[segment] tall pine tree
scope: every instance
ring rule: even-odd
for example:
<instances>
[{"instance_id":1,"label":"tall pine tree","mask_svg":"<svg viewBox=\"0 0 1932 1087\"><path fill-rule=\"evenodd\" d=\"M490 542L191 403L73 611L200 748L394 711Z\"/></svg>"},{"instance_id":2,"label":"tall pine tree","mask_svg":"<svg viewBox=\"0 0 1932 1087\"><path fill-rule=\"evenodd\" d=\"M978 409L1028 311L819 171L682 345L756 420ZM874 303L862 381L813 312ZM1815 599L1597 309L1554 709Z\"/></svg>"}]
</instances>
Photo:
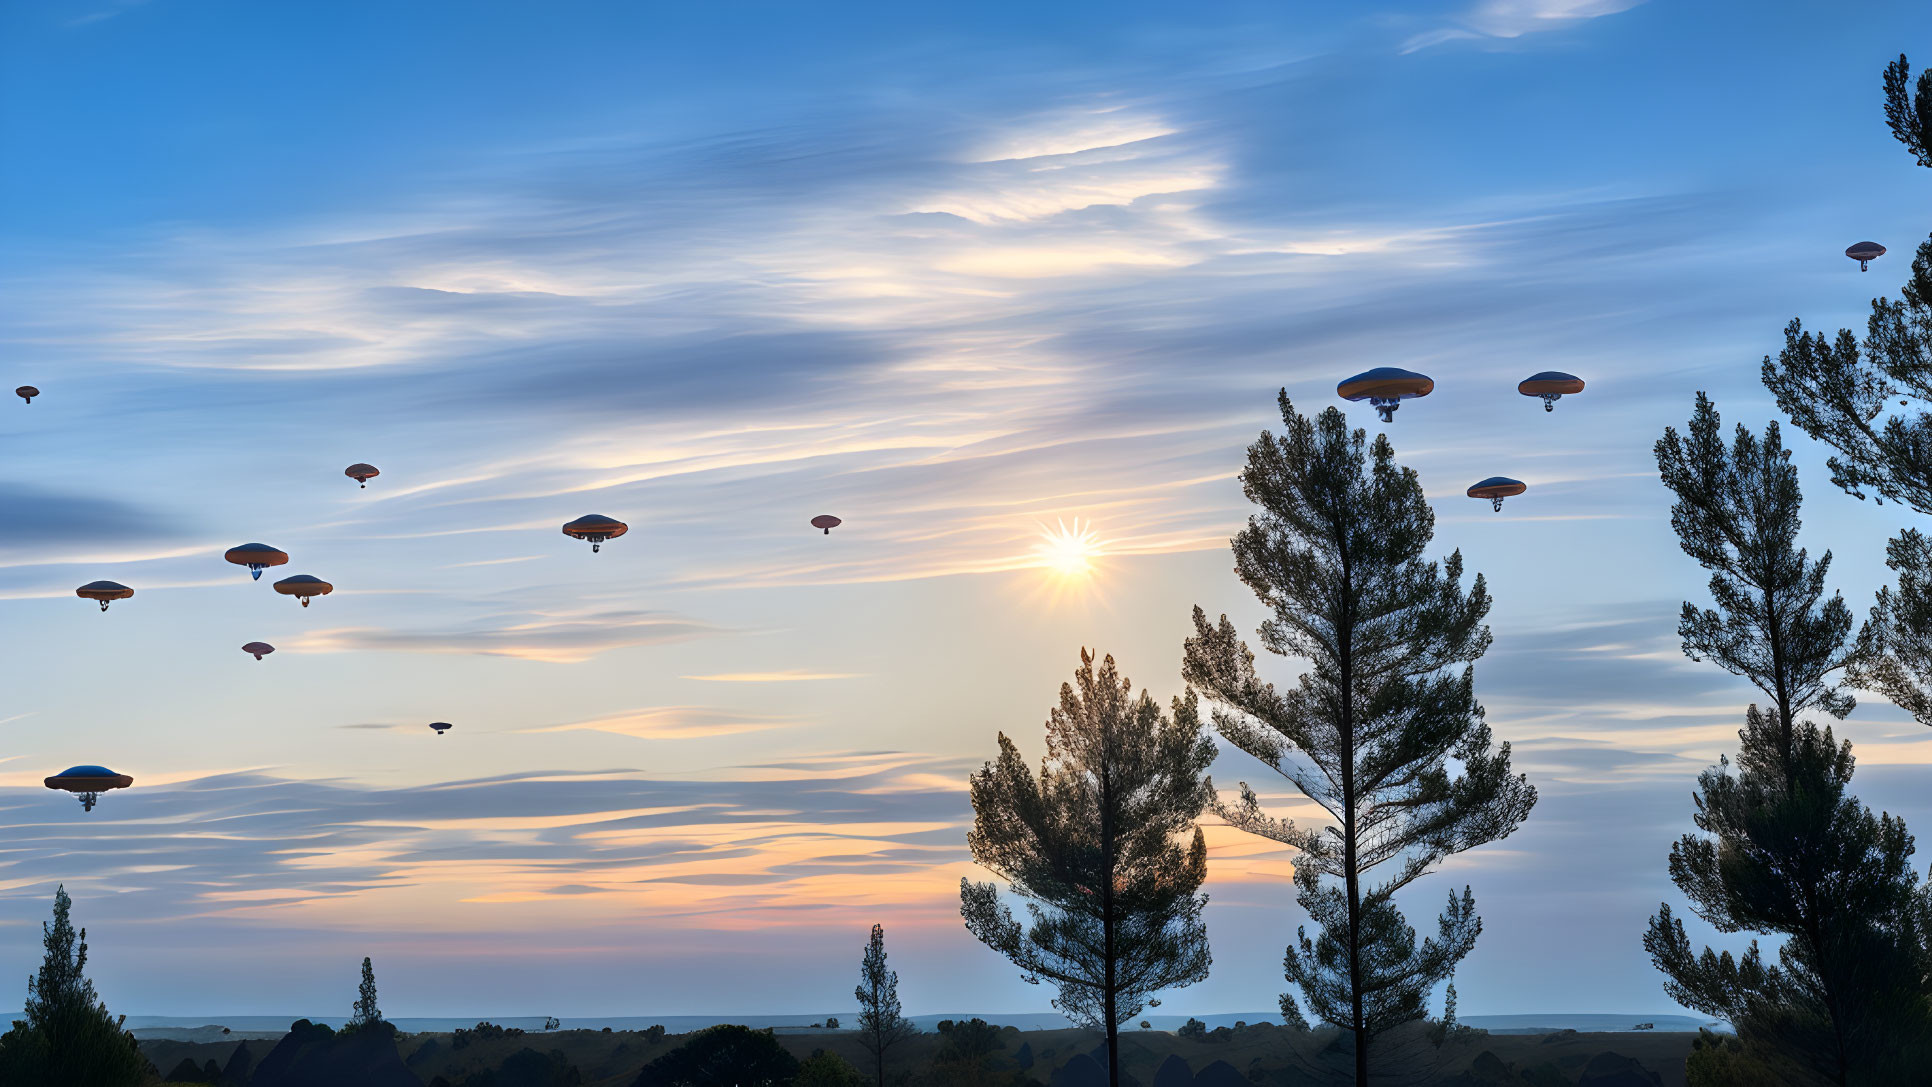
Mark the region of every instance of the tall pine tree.
<instances>
[{"instance_id":1,"label":"tall pine tree","mask_svg":"<svg viewBox=\"0 0 1932 1087\"><path fill-rule=\"evenodd\" d=\"M1203 775L1215 751L1201 727L1194 697L1174 699L1170 716L1144 691L1137 699L1109 656L1095 670L1093 654L1083 649L1075 685L1065 684L1047 723L1047 753L1037 778L1004 732L999 736L1000 756L970 779L976 819L967 839L976 862L1005 879L1025 901L1033 924L1023 928L993 884L961 880L962 916L973 935L1020 966L1028 982L1052 981L1060 992L1053 1005L1073 1021L1106 1032L1110 1084L1119 1084L1118 1026L1154 1004L1154 993L1205 979L1211 961L1202 913L1207 847L1196 822L1212 794ZM1175 837L1192 829L1191 844L1184 849Z\"/></svg>"},{"instance_id":2,"label":"tall pine tree","mask_svg":"<svg viewBox=\"0 0 1932 1087\"><path fill-rule=\"evenodd\" d=\"M24 1020L17 1021L0 1040L0 1084L57 1084L63 1087L127 1087L154 1073L132 1036L98 998L84 971L88 958L85 929L76 931L70 920L71 900L62 887L57 888L52 921L43 924L44 960L39 972L29 981Z\"/></svg>"},{"instance_id":3,"label":"tall pine tree","mask_svg":"<svg viewBox=\"0 0 1932 1087\"><path fill-rule=\"evenodd\" d=\"M1900 820L1874 816L1847 791L1854 767L1849 745L1799 715L1813 708L1842 718L1854 704L1834 681L1849 659L1852 618L1840 596L1824 597L1831 555L1813 561L1797 544L1802 494L1775 422L1759 438L1740 425L1727 447L1715 406L1700 392L1687 435L1668 428L1655 447L1662 480L1677 496L1671 519L1683 550L1708 570L1715 611L1685 603L1678 628L1685 653L1748 679L1771 700L1768 714L1750 707L1734 776L1728 759L1699 777L1694 833L1673 845L1668 870L1698 916L1722 931L1786 936L1776 965L1765 964L1755 942L1740 960L1708 950L1694 955L1682 922L1662 905L1643 940L1675 1000L1734 1023L1743 1045L1742 1053L1712 1048L1693 1056L1703 1082L1718 1084L1772 1072L1790 1083L1896 1083L1901 1050L1916 1040L1913 1024L1922 1015L1908 945L1917 930L1911 840Z\"/></svg>"},{"instance_id":4,"label":"tall pine tree","mask_svg":"<svg viewBox=\"0 0 1932 1087\"><path fill-rule=\"evenodd\" d=\"M861 1043L873 1060L879 1087L885 1087L887 1054L899 1043L918 1031L902 1014L897 992L897 974L888 967L882 925L874 924L861 967L861 980L854 993L860 1007L857 1027Z\"/></svg>"},{"instance_id":5,"label":"tall pine tree","mask_svg":"<svg viewBox=\"0 0 1932 1087\"><path fill-rule=\"evenodd\" d=\"M353 1008L352 1016L345 1026L346 1033L388 1028L378 1005L378 996L371 958L365 957L362 963L358 997Z\"/></svg>"},{"instance_id":6,"label":"tall pine tree","mask_svg":"<svg viewBox=\"0 0 1932 1087\"><path fill-rule=\"evenodd\" d=\"M1506 837L1527 817L1537 794L1521 775L1511 775L1509 744L1496 747L1473 693L1473 663L1488 647L1488 598L1481 575L1465 593L1459 551L1440 567L1420 557L1433 538L1434 517L1414 470L1399 467L1385 435L1371 443L1331 407L1312 420L1297 413L1284 390L1278 401L1286 432L1279 438L1265 431L1249 451L1242 487L1258 509L1233 542L1236 572L1274 615L1258 631L1264 649L1310 662L1297 687L1282 692L1256 676L1253 654L1225 616L1212 625L1198 606L1183 663L1185 680L1224 706L1213 717L1220 735L1269 766L1327 813L1332 825L1312 828L1266 814L1245 782L1239 803L1220 807L1228 823L1296 848L1297 900L1320 929L1312 941L1303 927L1285 957L1286 974L1318 1018L1354 1033L1356 1083L1368 1084L1372 1045L1380 1034L1426 1014L1426 996L1473 947L1481 928L1470 890L1450 895L1436 935L1420 942L1395 905L1394 895L1449 855ZM1281 1012L1290 1023L1305 1022L1293 994L1282 995Z\"/></svg>"}]
</instances>

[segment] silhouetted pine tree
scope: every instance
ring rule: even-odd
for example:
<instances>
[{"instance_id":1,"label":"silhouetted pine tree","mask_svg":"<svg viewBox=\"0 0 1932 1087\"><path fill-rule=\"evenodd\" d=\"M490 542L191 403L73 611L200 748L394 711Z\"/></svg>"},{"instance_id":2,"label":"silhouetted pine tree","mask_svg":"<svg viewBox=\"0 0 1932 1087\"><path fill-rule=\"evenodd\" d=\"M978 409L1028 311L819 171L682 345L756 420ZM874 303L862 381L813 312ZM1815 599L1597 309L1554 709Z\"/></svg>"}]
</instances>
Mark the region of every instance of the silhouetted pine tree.
<instances>
[{"instance_id":1,"label":"silhouetted pine tree","mask_svg":"<svg viewBox=\"0 0 1932 1087\"><path fill-rule=\"evenodd\" d=\"M1884 75L1885 109L1888 125L1896 138L1910 150L1921 165L1932 168L1932 71L1922 72L1913 89L1907 57L1902 53L1897 61L1887 66Z\"/></svg>"},{"instance_id":2,"label":"silhouetted pine tree","mask_svg":"<svg viewBox=\"0 0 1932 1087\"><path fill-rule=\"evenodd\" d=\"M371 959L366 956L362 963L358 998L353 1009L352 1017L345 1027L345 1032L355 1032L386 1024L378 1005L378 997Z\"/></svg>"},{"instance_id":3,"label":"silhouetted pine tree","mask_svg":"<svg viewBox=\"0 0 1932 1087\"><path fill-rule=\"evenodd\" d=\"M857 1027L862 1045L872 1057L879 1087L884 1087L886 1080L886 1061L891 1048L918 1032L916 1027L903 1016L896 990L897 974L888 968L882 926L876 923L872 928L866 952L862 960L861 980L854 992L860 1008Z\"/></svg>"},{"instance_id":4,"label":"silhouetted pine tree","mask_svg":"<svg viewBox=\"0 0 1932 1087\"><path fill-rule=\"evenodd\" d=\"M1897 1063L1925 1013L1915 966L1916 908L1911 839L1900 820L1875 816L1846 791L1854 769L1850 746L1798 716L1813 707L1842 718L1854 703L1832 680L1848 661L1851 614L1840 597L1823 598L1830 552L1813 562L1797 544L1802 495L1775 421L1760 439L1740 425L1727 448L1716 409L1701 392L1686 436L1669 427L1655 447L1662 480L1677 496L1671 519L1683 550L1710 571L1715 611L1685 603L1679 627L1685 653L1748 679L1771 699L1771 713L1748 710L1735 776L1728 759L1700 776L1694 820L1701 834L1687 834L1671 849L1670 875L1700 918L1724 931L1787 936L1776 966L1763 963L1755 941L1743 957L1692 951L1682 923L1664 904L1643 939L1673 999L1733 1023L1752 1060L1734 1067L1774 1067L1789 1083L1890 1083L1907 1066ZM1712 1054L1707 1076L1733 1064Z\"/></svg>"},{"instance_id":5,"label":"silhouetted pine tree","mask_svg":"<svg viewBox=\"0 0 1932 1087\"><path fill-rule=\"evenodd\" d=\"M970 794L977 818L967 840L976 862L1005 879L1026 902L1033 924L1023 929L991 883L961 882L962 914L971 933L1021 967L1028 983L1050 980L1060 992L1053 1005L1072 1020L1106 1033L1109 1083L1119 1084L1118 1027L1157 1002L1154 993L1204 979L1211 961L1201 912L1205 904L1206 846L1196 820L1213 794L1203 775L1215 752L1201 727L1194 696L1174 699L1169 717L1145 691L1137 699L1109 656L1094 670L1094 654L1083 649L1075 685L1063 684L1059 704L1047 721L1047 753L1037 778L1004 732L999 735L1000 756L972 777ZM1192 845L1184 849L1174 838L1192 828Z\"/></svg>"},{"instance_id":6,"label":"silhouetted pine tree","mask_svg":"<svg viewBox=\"0 0 1932 1087\"><path fill-rule=\"evenodd\" d=\"M1184 678L1227 708L1213 717L1220 734L1279 773L1332 817L1332 827L1305 827L1265 814L1244 781L1239 805L1220 804L1221 816L1237 827L1295 847L1298 901L1320 928L1313 941L1303 928L1285 956L1286 979L1301 989L1315 1017L1353 1032L1357 1084L1368 1084L1370 1049L1377 1035L1426 1013L1426 996L1473 947L1481 928L1470 891L1450 895L1436 936L1421 942L1399 912L1392 896L1448 855L1505 837L1522 823L1537 792L1510 768L1508 743L1494 749L1467 667L1488 648L1488 599L1481 575L1465 594L1459 551L1439 567L1420 558L1433 536L1434 516L1413 470L1397 466L1386 435L1371 444L1332 407L1312 421L1296 412L1284 390L1278 400L1286 431L1280 439L1267 431L1249 448L1243 490L1259 508L1233 542L1237 574L1274 613L1259 631L1264 649L1311 663L1296 688L1281 692L1255 674L1253 655L1224 614L1214 626L1197 606L1184 660ZM1284 1020L1306 1026L1293 994L1282 995Z\"/></svg>"},{"instance_id":7,"label":"silhouetted pine tree","mask_svg":"<svg viewBox=\"0 0 1932 1087\"><path fill-rule=\"evenodd\" d=\"M0 1038L0 1084L57 1084L61 1087L128 1087L155 1073L131 1034L123 1029L124 1017L113 1018L85 976L87 950L85 929L76 932L70 921L71 900L62 887L57 888L52 922L43 924L44 961L37 975L29 981L24 1020L14 1022L11 1030Z\"/></svg>"}]
</instances>

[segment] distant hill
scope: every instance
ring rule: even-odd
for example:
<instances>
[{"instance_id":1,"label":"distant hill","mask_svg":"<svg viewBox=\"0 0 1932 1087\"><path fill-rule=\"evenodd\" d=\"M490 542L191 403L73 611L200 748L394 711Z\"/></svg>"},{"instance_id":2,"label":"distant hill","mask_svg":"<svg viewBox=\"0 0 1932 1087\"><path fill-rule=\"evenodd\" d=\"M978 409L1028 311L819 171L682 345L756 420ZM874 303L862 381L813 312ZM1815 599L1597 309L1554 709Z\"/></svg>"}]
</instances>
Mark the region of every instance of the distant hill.
<instances>
[{"instance_id":1,"label":"distant hill","mask_svg":"<svg viewBox=\"0 0 1932 1087\"><path fill-rule=\"evenodd\" d=\"M1583 1032L1627 1032L1640 1023L1651 1023L1655 1032L1694 1032L1701 1027L1718 1027L1712 1020L1672 1014L1642 1013L1540 1013L1463 1016L1461 1022L1499 1034L1543 1034L1567 1029ZM305 1019L339 1028L347 1017L287 1015L208 1016L129 1016L126 1023L137 1037L183 1041L239 1040L245 1038L279 1039L296 1019ZM847 1029L856 1021L856 1011L848 1009L814 1013L744 1016L710 1015L563 1018L562 1030L642 1030L657 1023L675 1035L722 1023L734 1023L757 1028L776 1028L782 1033L813 1034L811 1024L836 1016ZM989 1013L953 1013L912 1016L919 1028L932 1032L940 1020L979 1017L996 1024L1027 1030L1059 1030L1070 1025L1064 1017L1054 1012ZM400 1030L411 1033L447 1032L485 1020L535 1033L542 1031L543 1016L475 1016L399 1018L393 1021ZM1278 1012L1251 1011L1194 1015L1211 1028L1237 1023L1279 1022ZM1183 1013L1144 1016L1155 1030L1175 1031L1191 1017Z\"/></svg>"}]
</instances>

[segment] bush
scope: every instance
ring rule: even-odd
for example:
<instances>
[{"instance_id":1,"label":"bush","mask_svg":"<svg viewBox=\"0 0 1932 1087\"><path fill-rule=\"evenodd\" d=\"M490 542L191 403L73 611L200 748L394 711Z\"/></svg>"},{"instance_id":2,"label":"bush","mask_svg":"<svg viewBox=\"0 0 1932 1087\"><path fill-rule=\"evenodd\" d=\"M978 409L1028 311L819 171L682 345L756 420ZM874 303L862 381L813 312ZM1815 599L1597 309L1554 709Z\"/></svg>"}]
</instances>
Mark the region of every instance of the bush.
<instances>
[{"instance_id":1,"label":"bush","mask_svg":"<svg viewBox=\"0 0 1932 1087\"><path fill-rule=\"evenodd\" d=\"M1205 1023L1195 1018L1189 1018L1177 1032L1179 1037L1198 1040L1206 1037L1207 1031Z\"/></svg>"},{"instance_id":2,"label":"bush","mask_svg":"<svg viewBox=\"0 0 1932 1087\"><path fill-rule=\"evenodd\" d=\"M507 1058L494 1076L471 1077L465 1087L577 1087L583 1082L579 1070L569 1063L562 1052L553 1050L545 1055L525 1046Z\"/></svg>"},{"instance_id":3,"label":"bush","mask_svg":"<svg viewBox=\"0 0 1932 1087\"><path fill-rule=\"evenodd\" d=\"M755 1030L739 1025L719 1025L692 1034L684 1044L644 1066L635 1081L636 1087L785 1087L798 1072L800 1063L776 1041L770 1030Z\"/></svg>"},{"instance_id":4,"label":"bush","mask_svg":"<svg viewBox=\"0 0 1932 1087\"><path fill-rule=\"evenodd\" d=\"M800 1065L798 1073L791 1082L794 1087L865 1087L865 1080L858 1069L839 1055L820 1049Z\"/></svg>"},{"instance_id":5,"label":"bush","mask_svg":"<svg viewBox=\"0 0 1932 1087\"><path fill-rule=\"evenodd\" d=\"M459 1028L452 1035L452 1049L463 1049L473 1042L479 1042L523 1036L526 1032L520 1028L505 1028L491 1022L484 1021L469 1029Z\"/></svg>"},{"instance_id":6,"label":"bush","mask_svg":"<svg viewBox=\"0 0 1932 1087\"><path fill-rule=\"evenodd\" d=\"M1010 1080L1011 1076L997 1073L993 1070L994 1054L1007 1046L1001 1030L981 1018L960 1021L943 1021L938 1024L943 1040L932 1064L931 1077L935 1084L974 1087Z\"/></svg>"}]
</instances>

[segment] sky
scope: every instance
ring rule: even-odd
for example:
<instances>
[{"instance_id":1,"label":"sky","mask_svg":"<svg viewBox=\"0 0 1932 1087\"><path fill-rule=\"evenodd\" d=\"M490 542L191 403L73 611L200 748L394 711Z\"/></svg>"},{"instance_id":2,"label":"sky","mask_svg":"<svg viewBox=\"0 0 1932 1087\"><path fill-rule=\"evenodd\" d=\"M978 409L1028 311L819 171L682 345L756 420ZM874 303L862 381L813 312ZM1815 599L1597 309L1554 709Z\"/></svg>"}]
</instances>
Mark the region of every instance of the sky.
<instances>
[{"instance_id":1,"label":"sky","mask_svg":"<svg viewBox=\"0 0 1932 1087\"><path fill-rule=\"evenodd\" d=\"M847 1009L869 926L881 922L909 1013L1044 1011L1049 1000L959 922L970 775L1005 732L1037 759L1047 712L1090 646L1163 702L1181 692L1180 651L1196 604L1251 631L1264 614L1230 569L1245 445L1279 422L1275 394L1388 434L1437 509L1436 555L1459 549L1496 598L1475 690L1541 801L1514 837L1451 859L1401 898L1424 927L1450 891L1471 884L1486 929L1456 977L1462 1013L1675 1011L1639 942L1659 902L1687 913L1664 871L1699 772L1735 746L1750 687L1679 652L1674 620L1707 578L1675 545L1650 446L1708 390L1729 425L1776 418L1757 368L1791 318L1836 330L1901 282L1932 181L1883 128L1879 72L1899 52L1932 51L1932 13L1919 4L1473 0L1433 4L524 5L25 0L0 7L0 383L44 390L0 410L0 977L29 975L56 883L73 893L101 995L123 1014L344 1014L368 954L391 1016L827 1013ZM1270 1010L1295 926L1290 854L1210 825L1210 979L1164 996L1163 1013ZM1833 489L1819 449L1787 427L1808 499L1805 546L1835 555L1830 582L1861 616L1886 576L1883 542L1915 517ZM1932 829L1932 734L1871 694L1845 722L1867 802ZM1379 364L1423 370L1438 384L1388 425L1334 395L1337 380ZM136 779L88 814L40 778L98 761ZM1286 815L1308 807L1226 743L1212 773L1225 795L1249 780ZM1040 534L1076 522L1102 543L1086 574L1055 570ZM1546 368L1588 380L1549 415L1513 385ZM632 526L596 556L557 527L587 512ZM220 553L253 540L294 556L259 584ZM1462 490L1497 473L1529 484L1497 514ZM305 610L267 585L296 572L337 586ZM72 590L99 578L137 589L104 615ZM1868 237L1893 249L1862 276L1842 249ZM382 469L364 490L340 474L356 460ZM1299 662L1265 659L1265 677L1292 684Z\"/></svg>"}]
</instances>

